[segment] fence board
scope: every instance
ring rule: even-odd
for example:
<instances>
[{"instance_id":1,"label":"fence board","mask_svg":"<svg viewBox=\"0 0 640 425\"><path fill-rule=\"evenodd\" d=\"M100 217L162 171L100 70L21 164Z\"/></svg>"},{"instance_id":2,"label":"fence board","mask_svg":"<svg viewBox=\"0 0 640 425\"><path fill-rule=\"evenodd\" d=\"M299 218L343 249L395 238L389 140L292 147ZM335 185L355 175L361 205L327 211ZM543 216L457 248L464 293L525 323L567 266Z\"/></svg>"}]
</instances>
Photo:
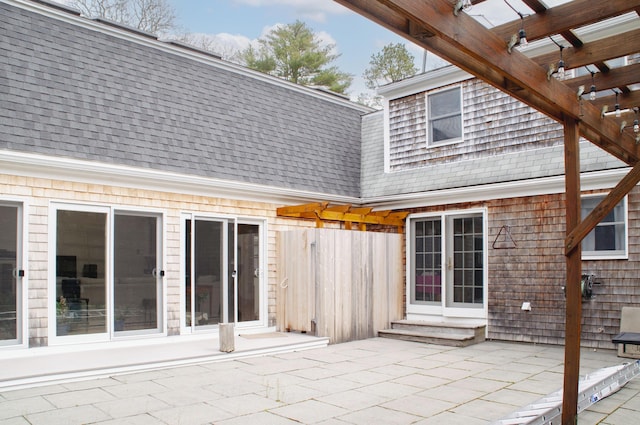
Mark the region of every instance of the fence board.
<instances>
[{"instance_id":1,"label":"fence board","mask_svg":"<svg viewBox=\"0 0 640 425\"><path fill-rule=\"evenodd\" d=\"M279 285L277 323L279 329L309 332L313 331L311 322L315 320L315 335L329 337L332 343L375 337L378 330L388 328L391 320L401 319L403 312L402 265L402 235L395 234L349 231L330 229L300 229L279 233L278 238L279 243L278 274L279 282L287 281L287 285Z\"/></svg>"}]
</instances>

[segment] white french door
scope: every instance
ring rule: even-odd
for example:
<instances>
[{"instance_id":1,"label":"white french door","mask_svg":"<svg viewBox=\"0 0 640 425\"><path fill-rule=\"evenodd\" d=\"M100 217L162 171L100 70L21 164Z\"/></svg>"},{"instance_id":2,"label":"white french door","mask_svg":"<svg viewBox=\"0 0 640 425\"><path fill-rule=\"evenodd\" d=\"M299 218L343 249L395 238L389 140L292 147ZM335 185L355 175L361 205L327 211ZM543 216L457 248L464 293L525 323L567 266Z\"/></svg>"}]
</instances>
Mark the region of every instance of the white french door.
<instances>
[{"instance_id":1,"label":"white french door","mask_svg":"<svg viewBox=\"0 0 640 425\"><path fill-rule=\"evenodd\" d=\"M418 319L422 316L430 316L460 318L486 318L486 285L487 281L486 260L486 231L484 210L456 212L437 215L415 215L409 218L409 225L407 273L409 281L407 296L407 317Z\"/></svg>"}]
</instances>

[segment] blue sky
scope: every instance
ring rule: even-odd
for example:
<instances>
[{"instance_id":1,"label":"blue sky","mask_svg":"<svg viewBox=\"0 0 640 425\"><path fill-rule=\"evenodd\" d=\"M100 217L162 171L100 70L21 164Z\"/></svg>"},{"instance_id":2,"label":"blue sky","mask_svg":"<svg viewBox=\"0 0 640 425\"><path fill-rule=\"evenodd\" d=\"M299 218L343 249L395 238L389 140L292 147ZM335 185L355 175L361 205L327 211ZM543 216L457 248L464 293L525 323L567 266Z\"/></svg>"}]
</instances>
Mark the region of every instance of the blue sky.
<instances>
[{"instance_id":1,"label":"blue sky","mask_svg":"<svg viewBox=\"0 0 640 425\"><path fill-rule=\"evenodd\" d=\"M329 43L334 43L340 56L335 63L339 69L353 75L354 79L348 94L355 99L360 93L368 92L361 75L368 66L371 56L390 43L403 43L414 56L417 68L422 69L423 52L420 48L378 25L360 16L331 0L167 0L176 11L178 25L186 32L214 39L218 52L224 55L233 48L245 48L250 42L254 42L276 25L293 23L297 18L310 26L319 37ZM482 4L474 6L468 13L476 16L485 26L490 22L494 25L518 18L517 14L509 8L504 0L487 0ZM529 9L518 0L507 0L510 4L523 13L530 13ZM427 69L443 64L438 58L428 54ZM547 4L557 3L563 0L548 0Z\"/></svg>"},{"instance_id":2,"label":"blue sky","mask_svg":"<svg viewBox=\"0 0 640 425\"><path fill-rule=\"evenodd\" d=\"M339 69L353 75L354 79L348 93L355 99L360 93L368 92L361 75L368 66L371 56L390 43L403 43L414 56L417 68L422 69L423 52L420 48L401 37L347 9L332 0L167 0L176 12L178 25L186 32L215 40L215 50L224 55L232 50L245 48L278 24L289 24L298 19L309 25L321 39L336 45L337 53L341 55L334 63ZM468 13L487 26L496 25L519 17L509 5L524 14L532 12L519 0L488 0L469 9ZM428 54L427 69L444 64L436 56ZM568 0L546 0L547 5L551 6Z\"/></svg>"},{"instance_id":3,"label":"blue sky","mask_svg":"<svg viewBox=\"0 0 640 425\"><path fill-rule=\"evenodd\" d=\"M226 43L238 47L245 47L263 35L276 25L292 23L298 19L310 26L319 37L329 43L335 44L339 58L334 63L339 69L353 75L354 80L348 94L355 96L367 90L361 77L364 71L368 67L371 55L380 51L385 44L402 42L406 43L404 39L339 5L331 0L170 0L170 4L175 8L179 25L187 32L214 36L219 43ZM422 66L422 51L415 46L408 46L416 59L417 66Z\"/></svg>"}]
</instances>

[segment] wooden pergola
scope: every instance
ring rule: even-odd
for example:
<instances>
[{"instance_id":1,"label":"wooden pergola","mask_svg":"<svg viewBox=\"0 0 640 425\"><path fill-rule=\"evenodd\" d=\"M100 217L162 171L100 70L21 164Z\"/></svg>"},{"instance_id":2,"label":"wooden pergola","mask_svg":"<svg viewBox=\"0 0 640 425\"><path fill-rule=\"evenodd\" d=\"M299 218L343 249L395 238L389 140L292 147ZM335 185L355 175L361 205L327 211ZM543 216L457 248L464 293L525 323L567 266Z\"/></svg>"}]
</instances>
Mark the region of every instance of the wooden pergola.
<instances>
[{"instance_id":1,"label":"wooden pergola","mask_svg":"<svg viewBox=\"0 0 640 425\"><path fill-rule=\"evenodd\" d=\"M576 424L580 353L581 309L581 241L624 197L640 180L640 139L633 129L640 104L640 62L612 69L605 61L627 56L637 57L640 47L640 28L623 32L612 27L612 35L602 39L585 41L580 38L576 29L608 20L627 13L640 14L640 0L574 0L549 9L542 0L520 0L531 9L514 15L515 20L489 29L465 12L463 0L334 0L337 2L400 35L563 124L564 128L566 199L566 227L565 252L567 273L564 375L562 425ZM580 174L579 141L580 135L630 166L631 170L596 208L582 222L580 216ZM529 58L519 51L520 31L524 29L528 42L550 37L558 44L559 51ZM592 73L578 78L560 79L553 75L558 68L560 58L568 69L588 66ZM588 98L593 84L600 95L594 102ZM496 2L496 7L507 7L507 1ZM622 111L620 118L615 115L616 109ZM470 0L473 5L485 0Z\"/></svg>"},{"instance_id":2,"label":"wooden pergola","mask_svg":"<svg viewBox=\"0 0 640 425\"><path fill-rule=\"evenodd\" d=\"M315 220L317 228L322 228L325 222L336 222L343 223L346 230L352 230L354 223L360 231L365 231L368 224L374 225L392 226L397 228L398 233L403 233L405 222L408 212L396 212L388 210L380 211L373 211L373 208L367 207L355 207L349 204L331 205L327 202L312 203L292 206L288 206L277 208L277 215L284 217L301 218Z\"/></svg>"}]
</instances>

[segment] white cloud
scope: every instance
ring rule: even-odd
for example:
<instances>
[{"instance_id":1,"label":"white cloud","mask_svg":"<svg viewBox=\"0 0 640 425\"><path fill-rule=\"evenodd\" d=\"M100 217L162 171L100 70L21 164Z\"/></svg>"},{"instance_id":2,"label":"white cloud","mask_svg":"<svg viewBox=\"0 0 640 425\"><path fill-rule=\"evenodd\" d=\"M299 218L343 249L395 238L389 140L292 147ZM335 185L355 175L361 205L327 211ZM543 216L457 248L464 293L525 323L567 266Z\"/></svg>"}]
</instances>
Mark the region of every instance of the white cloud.
<instances>
[{"instance_id":1,"label":"white cloud","mask_svg":"<svg viewBox=\"0 0 640 425\"><path fill-rule=\"evenodd\" d=\"M331 0L246 0L233 0L235 3L255 7L263 7L282 6L292 8L295 14L303 20L308 20L318 22L326 22L327 16L348 13L347 9Z\"/></svg>"}]
</instances>

